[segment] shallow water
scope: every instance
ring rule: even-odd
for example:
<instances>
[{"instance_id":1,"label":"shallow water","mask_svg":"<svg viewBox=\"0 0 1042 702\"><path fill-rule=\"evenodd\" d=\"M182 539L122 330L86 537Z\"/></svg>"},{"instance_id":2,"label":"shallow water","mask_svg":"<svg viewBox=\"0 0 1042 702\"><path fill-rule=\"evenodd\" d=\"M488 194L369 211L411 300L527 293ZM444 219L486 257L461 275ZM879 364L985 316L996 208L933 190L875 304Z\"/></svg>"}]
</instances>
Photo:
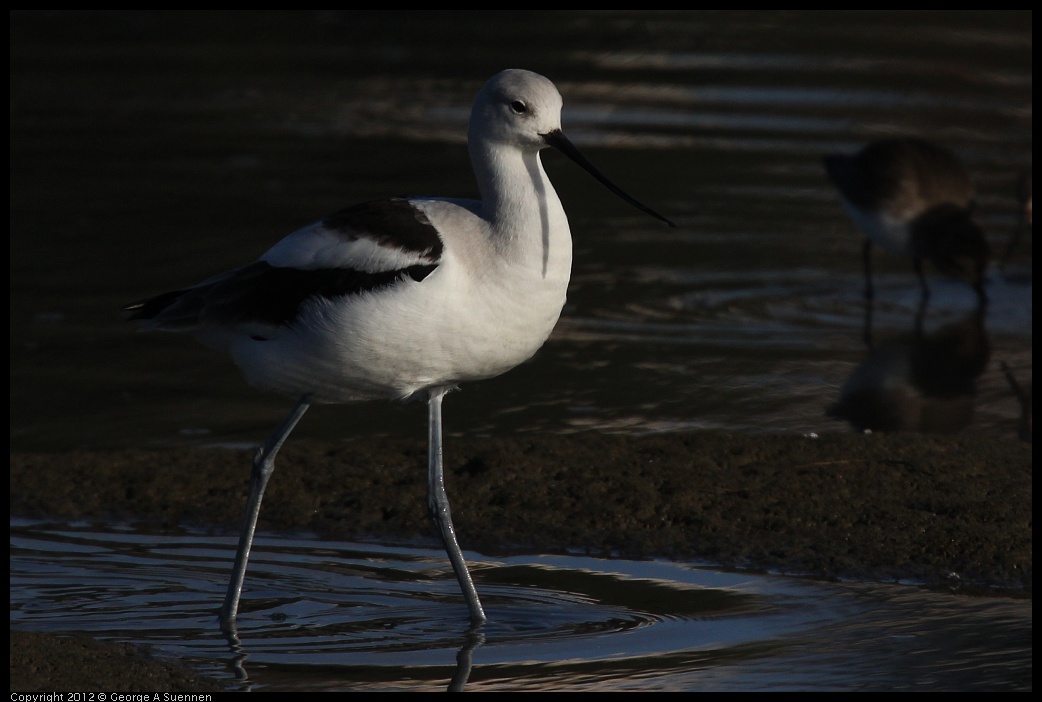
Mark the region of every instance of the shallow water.
<instances>
[{"instance_id":1,"label":"shallow water","mask_svg":"<svg viewBox=\"0 0 1042 702\"><path fill-rule=\"evenodd\" d=\"M466 632L466 610L443 554L425 548L318 540L312 536L263 536L256 546L236 637L221 635L214 612L222 597L235 540L195 532L148 534L130 528L17 520L11 524L11 624L20 629L63 632L73 620L77 629L99 637L148 644L162 657L177 658L237 689L292 690L445 690L451 685L473 691L620 690L1022 690L1031 688L1031 602L928 593L906 585L832 584L659 561L638 562L563 556L491 557L468 553L490 620L479 632Z\"/></svg>"},{"instance_id":2,"label":"shallow water","mask_svg":"<svg viewBox=\"0 0 1042 702\"><path fill-rule=\"evenodd\" d=\"M244 445L261 441L289 408L289 401L247 388L230 362L180 335L134 334L118 311L122 305L250 261L290 231L348 204L398 194L474 195L463 139L468 108L483 80L506 66L528 67L554 79L565 97L564 128L589 157L626 189L679 224L673 231L633 210L554 153L544 159L571 219L576 257L568 305L554 335L534 359L502 377L466 386L445 402L448 433L723 430L752 433L853 431L865 426L1019 438L1023 411L1015 389L1032 387L1032 239L1024 236L1006 264L988 269L989 307L979 318L970 288L929 274L934 293L923 314L911 265L876 252L876 303L869 319L862 298L861 244L821 169L821 155L893 135L929 136L959 153L979 186L979 219L998 255L1017 227L1015 178L1032 164L1031 12L781 13L694 12L378 13L14 13L11 17L11 443L17 451L140 445ZM825 584L670 563L470 554L493 618L473 656L467 689L1030 689L1030 602L959 598L897 585ZM238 653L218 634L210 612L223 593L233 537L139 533L121 526L17 523L12 526L12 625L39 630L87 630L104 637L149 643L232 681L238 660L243 687L302 689L445 689L467 644L455 583L439 551L263 536L251 567ZM311 410L292 440L423 434L425 408L378 403Z\"/></svg>"},{"instance_id":3,"label":"shallow water","mask_svg":"<svg viewBox=\"0 0 1042 702\"><path fill-rule=\"evenodd\" d=\"M870 13L586 12L396 15L329 13L13 15L11 129L11 437L14 448L48 450L92 446L258 442L288 409L288 400L248 388L228 360L179 335L133 333L117 310L127 303L250 261L290 231L349 204L394 194L474 195L464 141L467 112L480 83L505 65L527 66L556 80L565 98L564 128L591 159L625 188L679 223L673 230L628 207L555 152L544 158L572 222L576 258L568 305L553 337L532 361L499 378L466 386L445 404L449 433L610 431L649 432L713 428L742 432L849 431L850 423L828 415L847 379L868 359L859 237L820 167L823 152L853 150L869 140L894 135L928 135L962 156L979 187L979 218L998 256L1018 225L1014 181L1031 163L1031 13L1010 12ZM1027 235L1004 267L988 270L989 305L977 343L982 362L937 388L891 368L905 401L923 409L893 421L907 429L1016 437L1021 409L1010 381L1031 385L1031 235ZM423 433L423 408L372 403L311 411L293 438ZM877 250L873 342L911 335L917 326L918 286L910 264ZM936 277L927 267L934 292L923 321L928 333L967 319L976 305L968 286ZM954 396L965 406L958 422L919 420L938 399ZM949 356L962 346L957 336L946 344Z\"/></svg>"}]
</instances>

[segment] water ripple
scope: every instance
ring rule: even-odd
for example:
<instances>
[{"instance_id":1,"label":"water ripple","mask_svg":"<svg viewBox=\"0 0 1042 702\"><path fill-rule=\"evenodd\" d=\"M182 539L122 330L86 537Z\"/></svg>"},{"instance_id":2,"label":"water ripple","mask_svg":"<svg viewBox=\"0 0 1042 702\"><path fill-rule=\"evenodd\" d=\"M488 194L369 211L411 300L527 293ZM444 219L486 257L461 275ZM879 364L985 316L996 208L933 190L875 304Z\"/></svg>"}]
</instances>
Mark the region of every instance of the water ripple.
<instances>
[{"instance_id":1,"label":"water ripple","mask_svg":"<svg viewBox=\"0 0 1042 702\"><path fill-rule=\"evenodd\" d=\"M960 679L988 681L1003 690L1031 687L1030 603L1001 600L961 600L904 586L851 586L748 573L724 572L690 564L564 556L469 557L490 619L478 632L468 630L465 607L442 552L426 548L327 541L301 535L258 538L235 637L220 633L214 611L222 597L235 539L192 532L153 534L129 528L14 520L11 525L11 627L54 632L80 631L100 637L148 645L242 689L443 689L447 686L474 690L877 689L907 686L945 690ZM892 667L895 649L917 653L916 664Z\"/></svg>"}]
</instances>

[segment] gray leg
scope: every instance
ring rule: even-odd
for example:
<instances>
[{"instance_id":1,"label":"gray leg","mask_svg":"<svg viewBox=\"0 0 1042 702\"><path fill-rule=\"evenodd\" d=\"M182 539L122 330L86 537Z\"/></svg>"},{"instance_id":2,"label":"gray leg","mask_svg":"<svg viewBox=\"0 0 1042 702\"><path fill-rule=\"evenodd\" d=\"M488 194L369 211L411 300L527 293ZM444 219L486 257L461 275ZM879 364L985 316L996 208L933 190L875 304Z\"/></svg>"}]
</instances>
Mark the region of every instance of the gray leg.
<instances>
[{"instance_id":1,"label":"gray leg","mask_svg":"<svg viewBox=\"0 0 1042 702\"><path fill-rule=\"evenodd\" d=\"M487 620L457 540L451 518L449 502L445 491L442 449L442 399L448 388L434 388L429 391L429 459L428 482L428 510L431 518L437 527L470 611L471 620L474 625L480 625Z\"/></svg>"},{"instance_id":2,"label":"gray leg","mask_svg":"<svg viewBox=\"0 0 1042 702\"><path fill-rule=\"evenodd\" d=\"M984 287L984 272L985 266L983 261L975 268L975 276L972 285L978 297L978 306L987 306L988 300Z\"/></svg>"},{"instance_id":3,"label":"gray leg","mask_svg":"<svg viewBox=\"0 0 1042 702\"><path fill-rule=\"evenodd\" d=\"M917 257L913 262L913 268L919 280L921 288L921 297L923 301L930 297L930 290L925 278L922 259Z\"/></svg>"},{"instance_id":4,"label":"gray leg","mask_svg":"<svg viewBox=\"0 0 1042 702\"><path fill-rule=\"evenodd\" d=\"M863 250L862 250L865 279L865 298L870 301L874 298L874 290L872 280L871 261L872 241L866 238L863 244Z\"/></svg>"},{"instance_id":5,"label":"gray leg","mask_svg":"<svg viewBox=\"0 0 1042 702\"><path fill-rule=\"evenodd\" d=\"M248 560L258 519L265 488L274 470L274 460L283 443L310 405L310 397L305 394L265 443L259 448L254 456L246 514L239 541L231 578L224 603L220 611L221 626L226 630L233 630Z\"/></svg>"}]
</instances>

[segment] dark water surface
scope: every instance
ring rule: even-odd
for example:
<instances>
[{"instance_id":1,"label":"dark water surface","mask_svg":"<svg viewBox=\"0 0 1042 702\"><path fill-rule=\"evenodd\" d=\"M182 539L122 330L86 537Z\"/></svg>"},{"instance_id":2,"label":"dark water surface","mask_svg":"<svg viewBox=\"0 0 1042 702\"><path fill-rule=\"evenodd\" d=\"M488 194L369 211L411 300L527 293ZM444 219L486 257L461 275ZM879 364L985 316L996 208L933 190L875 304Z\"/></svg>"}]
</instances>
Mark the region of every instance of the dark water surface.
<instances>
[{"instance_id":1,"label":"dark water surface","mask_svg":"<svg viewBox=\"0 0 1042 702\"><path fill-rule=\"evenodd\" d=\"M1031 389L1032 239L1024 236L1006 264L986 272L990 305L980 314L970 287L929 274L934 294L920 318L918 284L909 264L878 251L870 347L866 345L860 241L821 168L821 156L889 136L926 136L960 154L979 188L979 220L995 253L1002 253L1018 224L1015 182L1032 164L1032 14L1028 12L362 12L18 12L11 13L11 438L13 450L48 451L129 446L250 445L267 436L291 402L247 387L230 361L179 335L134 333L118 310L128 302L194 282L253 259L286 234L346 205L388 195L476 195L464 144L468 107L483 81L502 68L521 66L547 75L565 96L564 128L591 159L630 192L679 224L672 230L629 208L555 153L543 157L571 220L576 257L568 304L555 334L532 361L499 378L466 386L445 403L448 433L723 431L821 433L883 427L1017 439L1023 413L1014 386ZM84 630L106 638L148 643L231 680L238 660L251 686L293 689L444 689L461 648L474 658L468 689L1031 689L1030 602L957 598L904 586L840 585L725 573L679 564L472 556L495 618L483 641L467 643L459 626L454 587L439 553L308 539L263 541L249 577L255 590L237 651L214 629L210 609L224 588L231 545L188 534L141 535L123 526L22 523L12 522L12 625L42 631ZM423 435L425 407L377 403L312 409L292 440ZM829 416L842 396L845 419Z\"/></svg>"},{"instance_id":2,"label":"dark water surface","mask_svg":"<svg viewBox=\"0 0 1042 702\"><path fill-rule=\"evenodd\" d=\"M846 381L871 356L865 344L860 243L819 163L825 151L851 151L873 138L926 135L961 154L979 187L980 220L995 251L1002 252L1017 223L1014 182L1031 163L1031 14L1019 12L863 13L400 13L304 12L300 13L14 13L12 17L11 162L11 439L17 449L258 441L288 409L287 400L249 389L228 360L179 335L133 333L117 310L128 302L199 280L253 259L286 234L347 204L400 194L476 195L464 144L468 108L482 81L505 66L527 67L551 77L565 96L565 130L605 172L680 225L670 230L619 201L567 161L548 151L544 159L572 221L576 260L568 306L551 341L531 362L497 379L467 386L445 405L448 432L589 431L651 432L714 428L743 432L846 432L848 423L826 416ZM986 276L992 303L976 325L972 292L962 283L931 277L935 291L924 321L926 335L955 328L938 350L942 363L968 346L979 363L958 366L947 388L921 387L907 369L920 293L909 263L877 251L873 341L902 348L876 367L873 383L899 389L914 411L896 420L902 427L1015 436L1020 407L1000 364L1006 362L1022 386L1031 382L1031 236L1026 236L1002 274L994 265ZM313 410L294 434L327 439L422 431L423 408L376 404ZM954 418L928 419L939 395L966 408Z\"/></svg>"}]
</instances>

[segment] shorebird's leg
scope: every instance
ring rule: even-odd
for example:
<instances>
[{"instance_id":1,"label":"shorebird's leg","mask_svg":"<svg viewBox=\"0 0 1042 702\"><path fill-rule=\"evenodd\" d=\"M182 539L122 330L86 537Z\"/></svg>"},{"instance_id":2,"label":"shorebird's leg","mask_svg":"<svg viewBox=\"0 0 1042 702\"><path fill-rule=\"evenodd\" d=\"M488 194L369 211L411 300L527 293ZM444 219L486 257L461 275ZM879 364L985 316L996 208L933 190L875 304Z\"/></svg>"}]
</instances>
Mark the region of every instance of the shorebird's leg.
<instances>
[{"instance_id":1,"label":"shorebird's leg","mask_svg":"<svg viewBox=\"0 0 1042 702\"><path fill-rule=\"evenodd\" d=\"M1018 241L1023 234L1032 230L1032 176L1030 170L1021 175L1018 180L1017 195L1020 206L1020 215L1018 225L1011 234L999 263L999 270L1004 276L1005 266L1017 245Z\"/></svg>"},{"instance_id":2,"label":"shorebird's leg","mask_svg":"<svg viewBox=\"0 0 1042 702\"><path fill-rule=\"evenodd\" d=\"M923 269L923 263L921 258L917 257L913 259L913 268L919 280L921 288L921 294L923 302L930 297L930 290L925 277Z\"/></svg>"},{"instance_id":3,"label":"shorebird's leg","mask_svg":"<svg viewBox=\"0 0 1042 702\"><path fill-rule=\"evenodd\" d=\"M863 245L862 251L864 272L865 276L865 299L872 302L874 295L874 290L872 280L872 273L871 258L872 244L871 240L866 238Z\"/></svg>"},{"instance_id":4,"label":"shorebird's leg","mask_svg":"<svg viewBox=\"0 0 1042 702\"><path fill-rule=\"evenodd\" d=\"M985 265L983 261L977 265L974 279L972 284L978 298L978 306L981 307L988 305L988 298L984 286L984 273Z\"/></svg>"},{"instance_id":5,"label":"shorebird's leg","mask_svg":"<svg viewBox=\"0 0 1042 702\"><path fill-rule=\"evenodd\" d=\"M863 339L866 346L870 351L873 346L873 335L872 330L874 309L874 302L870 299L865 300L865 308L863 334Z\"/></svg>"},{"instance_id":6,"label":"shorebird's leg","mask_svg":"<svg viewBox=\"0 0 1042 702\"><path fill-rule=\"evenodd\" d=\"M257 451L253 460L246 514L239 541L231 578L224 603L220 611L221 627L226 630L233 630L246 571L247 563L253 540L265 488L274 470L275 457L286 439L310 405L310 395L304 395L263 445Z\"/></svg>"},{"instance_id":7,"label":"shorebird's leg","mask_svg":"<svg viewBox=\"0 0 1042 702\"><path fill-rule=\"evenodd\" d=\"M486 617L456 537L452 522L449 502L445 491L442 443L442 415L441 410L443 397L449 388L443 387L429 390L428 406L429 410L429 455L428 478L428 511L438 530L458 580L469 609L472 623L476 626L486 622Z\"/></svg>"}]
</instances>

